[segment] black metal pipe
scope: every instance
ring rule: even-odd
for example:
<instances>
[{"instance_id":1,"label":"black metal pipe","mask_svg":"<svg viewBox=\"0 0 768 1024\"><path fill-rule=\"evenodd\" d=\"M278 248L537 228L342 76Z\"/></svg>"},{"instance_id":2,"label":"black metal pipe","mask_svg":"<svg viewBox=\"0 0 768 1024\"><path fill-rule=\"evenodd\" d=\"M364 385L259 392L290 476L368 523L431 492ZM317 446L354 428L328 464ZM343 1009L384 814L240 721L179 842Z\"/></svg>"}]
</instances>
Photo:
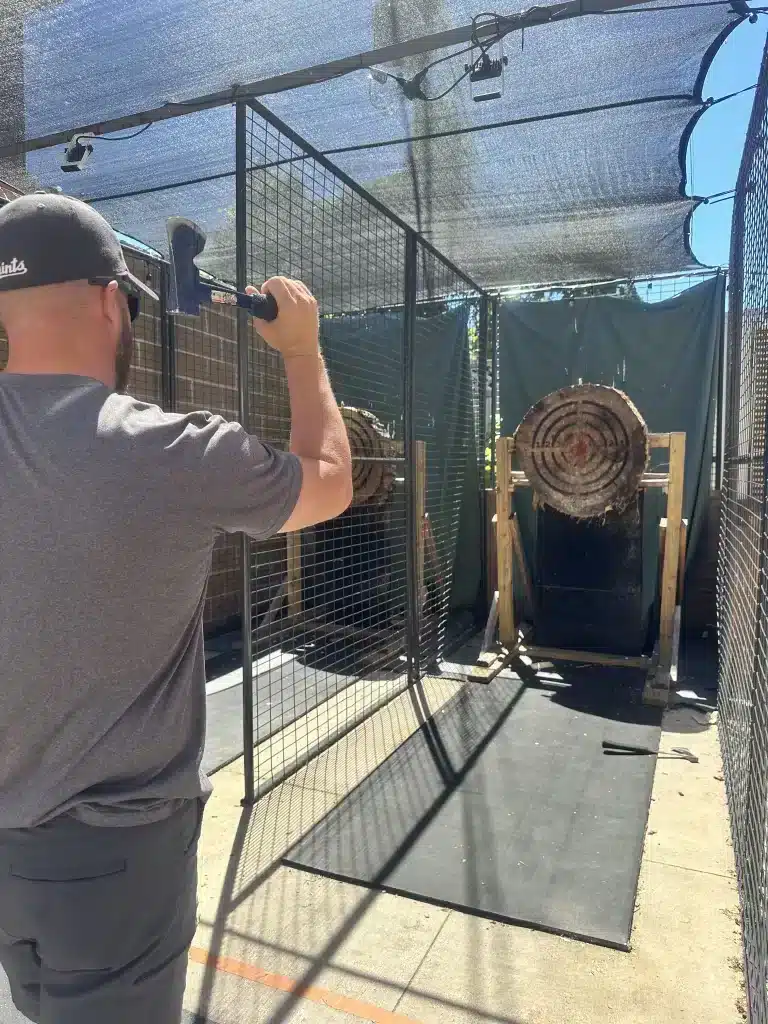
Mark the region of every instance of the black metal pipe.
<instances>
[{"instance_id":1,"label":"black metal pipe","mask_svg":"<svg viewBox=\"0 0 768 1024\"><path fill-rule=\"evenodd\" d=\"M251 541L245 534L241 534L242 592L241 599L243 684L242 688L243 732L244 805L252 805L255 800L254 744L254 711L253 670ZM235 239L236 243L236 287L242 291L248 284L247 193L247 106L238 102L236 109L235 153L236 181ZM249 429L250 414L249 405L249 315L245 309L237 308L237 321L239 419L245 430Z\"/></svg>"},{"instance_id":2,"label":"black metal pipe","mask_svg":"<svg viewBox=\"0 0 768 1024\"><path fill-rule=\"evenodd\" d=\"M266 96L328 81L374 66L429 52L488 38L493 39L537 25L559 22L592 14L598 15L650 3L650 0L566 0L558 4L533 6L525 11L483 22L470 24L402 41L383 47L241 85L235 85L219 91L177 102L168 101L161 106L86 125L76 124L67 129L0 146L0 158L17 156L27 152L66 144L74 132L92 132L97 135L150 124L201 111L234 104L259 96Z\"/></svg>"},{"instance_id":3,"label":"black metal pipe","mask_svg":"<svg viewBox=\"0 0 768 1024\"><path fill-rule=\"evenodd\" d=\"M488 441L488 373L490 301L487 295L482 295L480 299L479 312L477 386L478 395L477 458L479 474L479 488L481 535L483 539L481 550L481 560L480 610L483 621L487 615L488 569L487 560L485 556L487 531L488 531L486 489L488 485L486 478L486 452Z\"/></svg>"},{"instance_id":4,"label":"black metal pipe","mask_svg":"<svg viewBox=\"0 0 768 1024\"><path fill-rule=\"evenodd\" d=\"M420 645L419 582L417 577L419 532L423 526L417 520L416 435L415 404L415 330L416 314L418 239L416 233L408 229L405 239L404 278L404 312L402 350L402 377L404 416L405 483L406 557L406 655L409 686L418 683L420 676Z\"/></svg>"},{"instance_id":5,"label":"black metal pipe","mask_svg":"<svg viewBox=\"0 0 768 1024\"><path fill-rule=\"evenodd\" d=\"M177 392L177 376L175 330L175 318L169 313L167 304L169 265L163 261L159 266L160 318L162 401L164 411L176 412Z\"/></svg>"},{"instance_id":6,"label":"black metal pipe","mask_svg":"<svg viewBox=\"0 0 768 1024\"><path fill-rule=\"evenodd\" d=\"M723 293L723 303L721 321L720 336L718 340L718 355L716 407L716 418L715 429L716 433L715 452L715 491L721 491L723 484L724 445L724 407L726 399L726 388L725 384L726 374L727 344L726 314L727 280Z\"/></svg>"},{"instance_id":7,"label":"black metal pipe","mask_svg":"<svg viewBox=\"0 0 768 1024\"><path fill-rule=\"evenodd\" d=\"M498 370L498 336L500 304L500 300L497 295L492 301L491 353L491 388L490 443L490 476L489 487L495 488L496 482L496 432L497 410Z\"/></svg>"}]
</instances>

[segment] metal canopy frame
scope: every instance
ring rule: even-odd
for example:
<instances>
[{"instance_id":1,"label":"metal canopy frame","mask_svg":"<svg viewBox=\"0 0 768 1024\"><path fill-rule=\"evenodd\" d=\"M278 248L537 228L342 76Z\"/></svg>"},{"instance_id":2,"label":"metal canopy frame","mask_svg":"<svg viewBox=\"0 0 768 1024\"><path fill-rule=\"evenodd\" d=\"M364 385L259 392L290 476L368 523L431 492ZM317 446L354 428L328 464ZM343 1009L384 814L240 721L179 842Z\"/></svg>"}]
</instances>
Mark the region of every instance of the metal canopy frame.
<instances>
[{"instance_id":1,"label":"metal canopy frame","mask_svg":"<svg viewBox=\"0 0 768 1024\"><path fill-rule=\"evenodd\" d=\"M567 0L563 3L532 8L519 14L499 17L496 21L462 27L419 37L399 43L245 84L233 84L231 88L186 101L169 101L163 106L87 125L73 125L67 129L0 147L0 159L67 143L75 132L99 135L155 123L203 110L207 110L328 81L378 65L476 40L502 38L512 32L589 15L600 15L650 4L654 0ZM731 0L732 8L744 18L749 10L741 0Z\"/></svg>"}]
</instances>

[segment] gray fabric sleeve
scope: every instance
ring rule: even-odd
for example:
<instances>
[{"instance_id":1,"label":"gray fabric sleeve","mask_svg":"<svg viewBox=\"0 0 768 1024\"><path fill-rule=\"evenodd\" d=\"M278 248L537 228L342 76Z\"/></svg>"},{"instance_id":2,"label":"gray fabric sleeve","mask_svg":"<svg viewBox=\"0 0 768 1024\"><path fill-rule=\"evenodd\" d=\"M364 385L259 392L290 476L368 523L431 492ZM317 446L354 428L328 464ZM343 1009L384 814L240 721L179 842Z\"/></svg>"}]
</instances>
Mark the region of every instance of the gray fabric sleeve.
<instances>
[{"instance_id":1,"label":"gray fabric sleeve","mask_svg":"<svg viewBox=\"0 0 768 1024\"><path fill-rule=\"evenodd\" d=\"M300 461L296 456L275 449L247 433L242 426L208 414L198 414L188 419L180 442L192 442L198 471L198 493L190 495L191 503L215 530L229 533L244 532L256 540L265 539L280 531L295 508L302 486L302 470Z\"/></svg>"}]
</instances>

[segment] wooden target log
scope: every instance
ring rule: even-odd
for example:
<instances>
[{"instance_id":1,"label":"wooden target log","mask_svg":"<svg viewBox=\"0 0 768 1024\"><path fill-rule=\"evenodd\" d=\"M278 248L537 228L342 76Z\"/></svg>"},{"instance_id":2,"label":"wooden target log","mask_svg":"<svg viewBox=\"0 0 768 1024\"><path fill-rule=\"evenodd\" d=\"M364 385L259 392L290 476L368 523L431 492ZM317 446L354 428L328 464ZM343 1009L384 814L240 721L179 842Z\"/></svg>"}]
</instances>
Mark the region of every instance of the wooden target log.
<instances>
[{"instance_id":1,"label":"wooden target log","mask_svg":"<svg viewBox=\"0 0 768 1024\"><path fill-rule=\"evenodd\" d=\"M597 517L611 510L622 511L636 495L648 461L649 443L647 427L638 411L626 395L614 388L600 385L585 384L558 390L544 397L529 410L515 433L515 447L521 466L539 501L575 518L582 519Z\"/></svg>"},{"instance_id":2,"label":"wooden target log","mask_svg":"<svg viewBox=\"0 0 768 1024\"><path fill-rule=\"evenodd\" d=\"M369 411L344 406L341 411L347 429L353 461L352 467L353 483L353 505L373 504L382 505L387 502L394 487L396 473L394 460L402 454L402 446L391 438L383 424Z\"/></svg>"}]
</instances>

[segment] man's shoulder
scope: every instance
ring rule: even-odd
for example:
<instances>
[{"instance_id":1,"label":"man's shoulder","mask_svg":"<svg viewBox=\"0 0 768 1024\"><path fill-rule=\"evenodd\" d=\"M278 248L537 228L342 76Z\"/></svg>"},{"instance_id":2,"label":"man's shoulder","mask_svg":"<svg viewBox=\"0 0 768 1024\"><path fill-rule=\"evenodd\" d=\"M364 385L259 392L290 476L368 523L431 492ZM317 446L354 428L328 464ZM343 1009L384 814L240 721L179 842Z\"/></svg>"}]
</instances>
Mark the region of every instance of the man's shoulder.
<instances>
[{"instance_id":1,"label":"man's shoulder","mask_svg":"<svg viewBox=\"0 0 768 1024\"><path fill-rule=\"evenodd\" d=\"M143 474L159 472L163 478L172 479L176 474L202 470L208 463L211 452L220 446L222 438L238 428L221 417L204 410L181 413L165 412L157 406L126 395L111 394L100 409L98 433L101 440L108 448L110 455L126 459Z\"/></svg>"},{"instance_id":2,"label":"man's shoulder","mask_svg":"<svg viewBox=\"0 0 768 1024\"><path fill-rule=\"evenodd\" d=\"M139 440L148 440L156 439L165 443L175 437L187 436L191 439L200 433L211 433L227 425L223 417L201 410L184 413L173 413L164 411L157 405L139 400L129 395L113 393L109 395L102 408L99 420L100 435L105 436L116 434Z\"/></svg>"}]
</instances>

